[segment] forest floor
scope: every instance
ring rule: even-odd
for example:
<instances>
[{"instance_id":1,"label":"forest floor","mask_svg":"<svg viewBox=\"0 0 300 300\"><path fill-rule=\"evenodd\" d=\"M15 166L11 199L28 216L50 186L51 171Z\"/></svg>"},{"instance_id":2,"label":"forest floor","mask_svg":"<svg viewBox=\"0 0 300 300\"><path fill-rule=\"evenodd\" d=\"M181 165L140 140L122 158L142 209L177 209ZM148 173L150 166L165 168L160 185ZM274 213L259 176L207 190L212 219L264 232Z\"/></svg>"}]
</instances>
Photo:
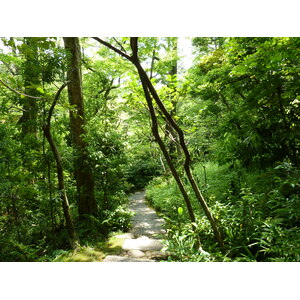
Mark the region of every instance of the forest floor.
<instances>
[{"instance_id":1,"label":"forest floor","mask_svg":"<svg viewBox=\"0 0 300 300\"><path fill-rule=\"evenodd\" d=\"M129 209L135 214L132 218L132 226L130 232L115 236L113 242L121 247L122 249L121 253L117 255L109 255L104 258L103 262L153 262L165 259L167 254L162 250L163 246L161 238L165 236L164 222L163 218L159 218L154 209L150 208L145 201L145 191L141 191L133 193L130 198Z\"/></svg>"}]
</instances>

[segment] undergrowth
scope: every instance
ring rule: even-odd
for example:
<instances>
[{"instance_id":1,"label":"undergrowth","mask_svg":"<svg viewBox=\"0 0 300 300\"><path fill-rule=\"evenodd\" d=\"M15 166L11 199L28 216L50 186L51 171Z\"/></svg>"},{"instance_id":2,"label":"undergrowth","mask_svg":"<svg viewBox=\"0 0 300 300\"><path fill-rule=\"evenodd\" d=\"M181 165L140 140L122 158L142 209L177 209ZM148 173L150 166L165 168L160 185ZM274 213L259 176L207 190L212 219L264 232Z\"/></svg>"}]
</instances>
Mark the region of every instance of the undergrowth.
<instances>
[{"instance_id":1,"label":"undergrowth","mask_svg":"<svg viewBox=\"0 0 300 300\"><path fill-rule=\"evenodd\" d=\"M192 230L187 211L184 206L184 202L178 189L173 179L168 177L157 177L147 186L147 199L156 209L162 213L167 222L168 230L168 236L165 242L166 248L170 253L170 260L181 261L300 261L300 232L299 228L300 222L300 177L299 170L285 162L261 172L245 170L240 168L233 169L228 166L220 166L210 163L195 166L194 173L212 212L218 222L223 234L225 242L225 250L221 253L214 239L210 224L192 193L190 189L188 190L196 216L196 233ZM197 234L200 238L205 253L194 248Z\"/></svg>"}]
</instances>

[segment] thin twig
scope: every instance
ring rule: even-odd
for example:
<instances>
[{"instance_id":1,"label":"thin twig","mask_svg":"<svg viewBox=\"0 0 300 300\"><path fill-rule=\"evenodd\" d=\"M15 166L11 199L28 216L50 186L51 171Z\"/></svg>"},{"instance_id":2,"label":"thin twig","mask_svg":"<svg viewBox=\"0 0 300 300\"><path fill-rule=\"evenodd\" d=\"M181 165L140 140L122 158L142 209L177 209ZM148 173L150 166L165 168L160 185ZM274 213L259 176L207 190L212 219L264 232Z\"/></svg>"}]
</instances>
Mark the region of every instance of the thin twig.
<instances>
[{"instance_id":1,"label":"thin twig","mask_svg":"<svg viewBox=\"0 0 300 300\"><path fill-rule=\"evenodd\" d=\"M113 40L120 46L122 51L125 53L126 53L126 51L124 47L122 45L117 39L113 37Z\"/></svg>"},{"instance_id":2,"label":"thin twig","mask_svg":"<svg viewBox=\"0 0 300 300\"><path fill-rule=\"evenodd\" d=\"M0 79L0 82L6 87L12 91L22 96L27 97L34 99L47 99L47 97L39 97L33 96L23 93L20 92L14 89L8 85Z\"/></svg>"}]
</instances>

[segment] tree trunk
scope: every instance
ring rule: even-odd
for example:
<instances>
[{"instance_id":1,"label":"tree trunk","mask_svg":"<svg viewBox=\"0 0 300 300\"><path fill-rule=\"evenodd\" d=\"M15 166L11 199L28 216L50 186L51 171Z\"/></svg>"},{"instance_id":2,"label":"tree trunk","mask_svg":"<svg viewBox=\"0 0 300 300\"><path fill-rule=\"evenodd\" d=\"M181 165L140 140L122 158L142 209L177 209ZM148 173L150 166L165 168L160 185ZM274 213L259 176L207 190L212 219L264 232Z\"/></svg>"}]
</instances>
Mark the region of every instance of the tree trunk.
<instances>
[{"instance_id":1,"label":"tree trunk","mask_svg":"<svg viewBox=\"0 0 300 300\"><path fill-rule=\"evenodd\" d=\"M152 122L152 132L155 138L157 143L159 144L160 148L163 153L166 160L174 178L176 181L185 201L189 214L191 221L194 222L196 221L195 218L192 206L189 198L181 180L173 164L170 156L164 143L159 134L158 129L158 125L156 116L151 97L145 84L143 82L143 87L145 95L145 96L149 109Z\"/></svg>"},{"instance_id":2,"label":"tree trunk","mask_svg":"<svg viewBox=\"0 0 300 300\"><path fill-rule=\"evenodd\" d=\"M159 134L157 118L155 112L150 94L144 82L142 81L145 96L148 106L151 118L152 124L152 132L165 158L173 176L182 195L184 199L188 212L192 225L193 230L196 231L196 227L195 226L196 220L192 206L188 195L180 177L173 163L170 155L164 143ZM198 249L202 249L201 244L200 238L201 237L197 236L197 242L195 246Z\"/></svg>"},{"instance_id":3,"label":"tree trunk","mask_svg":"<svg viewBox=\"0 0 300 300\"><path fill-rule=\"evenodd\" d=\"M172 117L167 111L156 92L153 86L146 73L143 69L138 60L134 62L139 72L140 78L142 83L146 85L154 99L169 123L179 135L179 142L185 156L184 168L187 175L190 183L198 200L210 222L214 232L216 240L218 241L220 247L223 248L224 244L222 236L217 224L217 222L212 214L209 209L207 204L196 183L193 177L192 173L190 169L190 155L185 143L183 131L180 128L175 122Z\"/></svg>"},{"instance_id":4,"label":"tree trunk","mask_svg":"<svg viewBox=\"0 0 300 300\"><path fill-rule=\"evenodd\" d=\"M210 211L206 202L198 186L193 177L192 173L190 169L190 154L186 145L183 132L179 126L176 123L170 114L164 106L151 82L146 73L142 67L139 61L137 53L137 38L131 38L131 45L135 45L132 48L134 54L133 55L131 60L136 67L139 73L143 86L145 85L154 99L159 108L166 118L169 123L177 133L179 137L179 142L185 156L184 168L190 183L198 200L206 215L210 222L214 232L215 237L220 247L223 248L224 246L224 242L216 220Z\"/></svg>"},{"instance_id":5,"label":"tree trunk","mask_svg":"<svg viewBox=\"0 0 300 300\"><path fill-rule=\"evenodd\" d=\"M178 134L177 133L168 121L166 121L165 130L166 128L166 136L169 140L168 144L169 152L173 160L176 162L177 158L179 158L181 154L181 148L179 144L178 138ZM176 53L176 57L173 62L171 66L171 68L169 72L169 75L173 77L178 75L178 68L177 66L178 62L177 58L178 48L178 37L174 42L170 41L172 44L172 50ZM170 115L173 117L176 116L177 111L176 107L177 103L176 99L170 93L171 101L173 107L170 111ZM175 93L177 89L175 85L174 90ZM176 76L176 80L177 82L177 78Z\"/></svg>"},{"instance_id":6,"label":"tree trunk","mask_svg":"<svg viewBox=\"0 0 300 300\"><path fill-rule=\"evenodd\" d=\"M81 57L79 39L75 37L64 37L65 48L69 54L67 77L70 82L68 86L68 93L70 105L74 106L74 110L70 110L70 122L72 141L75 149L74 172L77 187L78 201L78 211L79 215L89 214L90 215L96 215L97 209L94 192L94 180L92 170L89 164L87 145L85 141L83 140L85 120L82 86Z\"/></svg>"},{"instance_id":7,"label":"tree trunk","mask_svg":"<svg viewBox=\"0 0 300 300\"><path fill-rule=\"evenodd\" d=\"M69 209L69 204L65 187L64 182L64 176L63 172L62 159L58 149L53 138L50 130L52 113L57 101L61 91L66 85L65 83L59 90L49 111L47 121L43 126L43 130L48 142L50 146L56 162L57 168L58 187L62 203L64 215L66 223L66 227L68 232L70 245L74 250L79 244L78 237L77 237L73 223L73 221Z\"/></svg>"},{"instance_id":8,"label":"tree trunk","mask_svg":"<svg viewBox=\"0 0 300 300\"><path fill-rule=\"evenodd\" d=\"M32 96L39 96L39 92L34 88L29 86L35 85L39 86L40 82L39 78L40 72L38 54L39 56L37 45L33 37L29 37L24 39L24 43L27 47L25 52L24 50L25 61L24 66L24 79L25 93ZM36 125L38 108L37 102L34 98L25 97L20 100L23 107L23 113L18 123L22 125L22 130L23 136L30 134L36 139L37 123Z\"/></svg>"}]
</instances>

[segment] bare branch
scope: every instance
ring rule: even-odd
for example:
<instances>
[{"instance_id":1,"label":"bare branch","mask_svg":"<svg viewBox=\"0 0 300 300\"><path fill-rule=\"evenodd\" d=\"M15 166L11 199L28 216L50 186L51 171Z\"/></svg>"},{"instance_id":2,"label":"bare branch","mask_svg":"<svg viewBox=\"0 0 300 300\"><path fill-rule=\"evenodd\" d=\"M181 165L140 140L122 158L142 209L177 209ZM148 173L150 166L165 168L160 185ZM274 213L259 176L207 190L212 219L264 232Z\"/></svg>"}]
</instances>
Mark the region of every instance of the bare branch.
<instances>
[{"instance_id":1,"label":"bare branch","mask_svg":"<svg viewBox=\"0 0 300 300\"><path fill-rule=\"evenodd\" d=\"M115 47L103 40L97 37L93 37L93 39L94 39L100 43L114 51L130 61L132 61L132 58L128 55Z\"/></svg>"},{"instance_id":2,"label":"bare branch","mask_svg":"<svg viewBox=\"0 0 300 300\"><path fill-rule=\"evenodd\" d=\"M91 71L95 73L97 73L97 71L93 69L93 68L88 65L87 61L83 58L81 60L85 67Z\"/></svg>"},{"instance_id":3,"label":"bare branch","mask_svg":"<svg viewBox=\"0 0 300 300\"><path fill-rule=\"evenodd\" d=\"M48 99L45 97L39 97L33 96L23 93L20 92L14 89L8 85L0 79L0 82L6 87L12 91L22 96L27 97L34 99Z\"/></svg>"}]
</instances>

